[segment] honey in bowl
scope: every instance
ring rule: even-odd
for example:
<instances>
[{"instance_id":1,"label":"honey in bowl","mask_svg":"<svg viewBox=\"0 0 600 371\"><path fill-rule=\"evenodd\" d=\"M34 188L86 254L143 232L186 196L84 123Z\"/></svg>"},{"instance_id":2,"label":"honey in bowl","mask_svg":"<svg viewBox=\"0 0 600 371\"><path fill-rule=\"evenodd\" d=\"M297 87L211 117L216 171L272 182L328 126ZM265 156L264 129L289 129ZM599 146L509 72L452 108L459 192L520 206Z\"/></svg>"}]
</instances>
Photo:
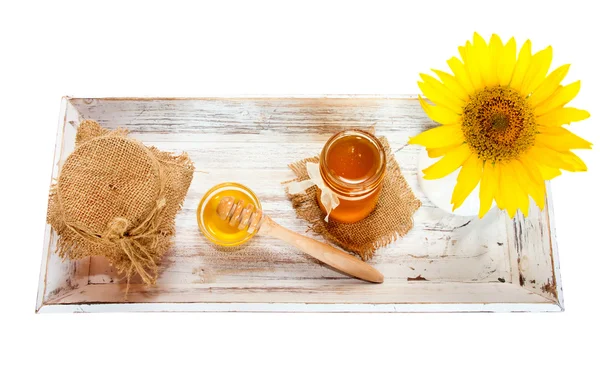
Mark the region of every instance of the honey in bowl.
<instances>
[{"instance_id":1,"label":"honey in bowl","mask_svg":"<svg viewBox=\"0 0 600 371\"><path fill-rule=\"evenodd\" d=\"M249 188L237 183L222 183L212 188L205 194L198 207L197 212L197 220L199 228L204 235L213 243L222 247L235 247L243 244L253 237L256 232L252 233L248 233L248 231L238 229L237 226L231 226L227 221L220 218L217 213L217 208L220 202L223 197L232 197L245 203L243 204L252 204L256 208L261 209L261 204L257 197Z\"/></svg>"},{"instance_id":2,"label":"honey in bowl","mask_svg":"<svg viewBox=\"0 0 600 371\"><path fill-rule=\"evenodd\" d=\"M369 133L359 130L347 130L332 136L325 145L320 156L320 172L326 186L330 188L338 197L340 204L331 211L330 219L344 223L352 223L362 220L370 214L376 206L384 179L386 164L385 151L378 139ZM320 190L317 191L319 206L325 211L320 199Z\"/></svg>"}]
</instances>

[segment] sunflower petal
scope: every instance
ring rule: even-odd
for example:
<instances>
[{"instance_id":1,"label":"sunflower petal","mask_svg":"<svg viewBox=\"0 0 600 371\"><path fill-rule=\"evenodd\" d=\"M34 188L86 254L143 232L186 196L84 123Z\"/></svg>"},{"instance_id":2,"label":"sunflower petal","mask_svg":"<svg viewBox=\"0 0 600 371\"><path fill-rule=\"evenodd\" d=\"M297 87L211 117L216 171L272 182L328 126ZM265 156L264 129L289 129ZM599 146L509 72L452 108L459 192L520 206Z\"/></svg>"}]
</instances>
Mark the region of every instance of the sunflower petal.
<instances>
[{"instance_id":1,"label":"sunflower petal","mask_svg":"<svg viewBox=\"0 0 600 371\"><path fill-rule=\"evenodd\" d=\"M558 68L551 73L540 85L533 93L529 98L529 102L532 107L536 106L551 96L558 88L561 82L566 76L568 72L570 65L566 64Z\"/></svg>"},{"instance_id":2,"label":"sunflower petal","mask_svg":"<svg viewBox=\"0 0 600 371\"><path fill-rule=\"evenodd\" d=\"M482 89L484 85L481 75L479 64L479 56L474 46L469 42L467 42L466 49L466 59L465 64L467 73L473 85L475 91Z\"/></svg>"},{"instance_id":3,"label":"sunflower petal","mask_svg":"<svg viewBox=\"0 0 600 371\"><path fill-rule=\"evenodd\" d=\"M527 40L520 50L510 83L509 85L515 89L520 91L520 88L531 61L531 41Z\"/></svg>"},{"instance_id":4,"label":"sunflower petal","mask_svg":"<svg viewBox=\"0 0 600 371\"><path fill-rule=\"evenodd\" d=\"M529 194L524 190L520 184L518 184L517 187L519 190L517 198L517 209L521 210L521 211L524 216L524 217L528 217L530 204Z\"/></svg>"},{"instance_id":5,"label":"sunflower petal","mask_svg":"<svg viewBox=\"0 0 600 371\"><path fill-rule=\"evenodd\" d=\"M511 164L500 164L500 175L498 189L499 187L502 202L498 204L504 206L511 219L515 216L520 197L517 196L520 192Z\"/></svg>"},{"instance_id":6,"label":"sunflower petal","mask_svg":"<svg viewBox=\"0 0 600 371\"><path fill-rule=\"evenodd\" d=\"M444 155L453 149L457 147L462 144L461 142L461 144L453 145L448 146L439 148L427 148L428 156L431 158L436 158L440 157Z\"/></svg>"},{"instance_id":7,"label":"sunflower petal","mask_svg":"<svg viewBox=\"0 0 600 371\"><path fill-rule=\"evenodd\" d=\"M573 122L580 121L589 118L590 116L589 112L580 109L569 107L560 107L545 114L540 116L536 120L539 125L544 126L552 127L553 126L559 126Z\"/></svg>"},{"instance_id":8,"label":"sunflower petal","mask_svg":"<svg viewBox=\"0 0 600 371\"><path fill-rule=\"evenodd\" d=\"M496 201L498 208L502 210L506 210L506 204L504 196L505 191L502 186L502 177L503 169L501 163L495 163L494 167L496 174L496 191L494 197Z\"/></svg>"},{"instance_id":9,"label":"sunflower petal","mask_svg":"<svg viewBox=\"0 0 600 371\"><path fill-rule=\"evenodd\" d=\"M537 175L541 177L537 168L526 169L522 161L521 160L517 160L512 163L516 177L522 189L526 191L526 193L530 195L538 206L543 209L544 205L544 195L543 180L539 183L534 180L529 174L533 171L537 172ZM526 209L521 209L526 217L527 216Z\"/></svg>"},{"instance_id":10,"label":"sunflower petal","mask_svg":"<svg viewBox=\"0 0 600 371\"><path fill-rule=\"evenodd\" d=\"M532 196L539 208L543 210L545 203L545 181L541 170L542 166L537 163L532 157L531 155L527 153L520 156L519 160L523 165L526 170L526 173L531 181L532 188L530 189ZM557 169L559 172L561 171Z\"/></svg>"},{"instance_id":11,"label":"sunflower petal","mask_svg":"<svg viewBox=\"0 0 600 371\"><path fill-rule=\"evenodd\" d=\"M539 184L543 184L544 180L541 173L539 169L539 165L531 155L530 153L523 153L519 158L519 160L527 171L530 178L534 183Z\"/></svg>"},{"instance_id":12,"label":"sunflower petal","mask_svg":"<svg viewBox=\"0 0 600 371\"><path fill-rule=\"evenodd\" d=\"M591 149L592 143L591 143L562 127L539 127L540 133L536 137L536 145L539 143L545 147L553 149L560 152L567 151L571 149Z\"/></svg>"},{"instance_id":13,"label":"sunflower petal","mask_svg":"<svg viewBox=\"0 0 600 371\"><path fill-rule=\"evenodd\" d=\"M552 59L552 47L550 46L532 56L531 63L523 81L520 91L525 96L536 90L539 85L543 82L548 72Z\"/></svg>"},{"instance_id":14,"label":"sunflower petal","mask_svg":"<svg viewBox=\"0 0 600 371\"><path fill-rule=\"evenodd\" d=\"M572 166L573 170L568 170L571 171L587 171L587 166L583 160L578 156L574 153L570 151L565 151L567 152L560 152L562 159L568 163Z\"/></svg>"},{"instance_id":15,"label":"sunflower petal","mask_svg":"<svg viewBox=\"0 0 600 371\"><path fill-rule=\"evenodd\" d=\"M436 90L443 94L449 101L451 101L458 106L462 108L463 104L464 106L464 100L460 98L451 90L444 84L430 75L424 74L423 73L419 75L423 81L431 86Z\"/></svg>"},{"instance_id":16,"label":"sunflower petal","mask_svg":"<svg viewBox=\"0 0 600 371\"><path fill-rule=\"evenodd\" d=\"M479 64L479 69L481 78L484 85L488 86L493 84L492 71L491 66L490 55L490 51L488 46L484 39L477 33L474 33L473 42L473 49L475 53L476 59Z\"/></svg>"},{"instance_id":17,"label":"sunflower petal","mask_svg":"<svg viewBox=\"0 0 600 371\"><path fill-rule=\"evenodd\" d=\"M457 179L457 183L454 189L451 202L453 205L453 211L460 207L479 182L481 178L483 167L482 162L474 152L464 163Z\"/></svg>"},{"instance_id":18,"label":"sunflower petal","mask_svg":"<svg viewBox=\"0 0 600 371\"><path fill-rule=\"evenodd\" d=\"M416 144L431 148L438 148L455 145L458 145L464 142L464 138L461 127L460 125L441 125L423 132L416 136L409 139L409 144Z\"/></svg>"},{"instance_id":19,"label":"sunflower petal","mask_svg":"<svg viewBox=\"0 0 600 371\"><path fill-rule=\"evenodd\" d=\"M500 38L497 34L493 34L490 40L489 46L490 56L490 69L489 73L488 80L489 85L498 85L499 83L498 64L501 60L504 47Z\"/></svg>"},{"instance_id":20,"label":"sunflower petal","mask_svg":"<svg viewBox=\"0 0 600 371\"><path fill-rule=\"evenodd\" d=\"M536 116L541 116L555 109L563 106L572 100L578 93L580 89L580 81L577 81L568 85L559 87L553 95L543 102L535 107L535 112Z\"/></svg>"},{"instance_id":21,"label":"sunflower petal","mask_svg":"<svg viewBox=\"0 0 600 371\"><path fill-rule=\"evenodd\" d=\"M527 217L529 210L529 197L528 190L530 186L528 182L525 174L519 174L519 172L523 170L520 161L512 161L506 166L510 167L510 171L512 178L514 182L514 189L515 191L514 196L516 203L516 209L520 209L524 216Z\"/></svg>"},{"instance_id":22,"label":"sunflower petal","mask_svg":"<svg viewBox=\"0 0 600 371\"><path fill-rule=\"evenodd\" d=\"M559 168L547 166L548 165L539 164L538 167L542 177L545 180L551 180L561 175L563 173L562 172Z\"/></svg>"},{"instance_id":23,"label":"sunflower petal","mask_svg":"<svg viewBox=\"0 0 600 371\"><path fill-rule=\"evenodd\" d=\"M453 57L447 61L447 63L459 84L464 88L467 93L473 93L474 89L470 79L466 71L464 64L457 58Z\"/></svg>"},{"instance_id":24,"label":"sunflower petal","mask_svg":"<svg viewBox=\"0 0 600 371\"><path fill-rule=\"evenodd\" d=\"M570 151L562 152L558 152L552 149L540 146L533 146L529 153L539 164L553 168L560 168L572 172L583 171L587 171L587 167L583 161L576 155Z\"/></svg>"},{"instance_id":25,"label":"sunflower petal","mask_svg":"<svg viewBox=\"0 0 600 371\"><path fill-rule=\"evenodd\" d=\"M444 107L439 105L435 106L428 104L420 95L418 98L421 105L423 109L426 113L430 119L441 124L446 125L452 125L460 123L460 116L454 112Z\"/></svg>"},{"instance_id":26,"label":"sunflower petal","mask_svg":"<svg viewBox=\"0 0 600 371\"><path fill-rule=\"evenodd\" d=\"M440 160L429 167L423 170L424 178L429 180L442 178L450 174L460 167L469 157L472 153L470 147L467 145L462 145L450 151Z\"/></svg>"},{"instance_id":27,"label":"sunflower petal","mask_svg":"<svg viewBox=\"0 0 600 371\"><path fill-rule=\"evenodd\" d=\"M533 184L534 190L535 188L535 193L532 193L532 197L540 210L544 210L546 203L546 184L544 181L541 185L539 184Z\"/></svg>"},{"instance_id":28,"label":"sunflower petal","mask_svg":"<svg viewBox=\"0 0 600 371\"><path fill-rule=\"evenodd\" d=\"M462 60L462 63L466 63L467 58L466 55L466 45L464 46L459 46L458 49L460 55Z\"/></svg>"},{"instance_id":29,"label":"sunflower petal","mask_svg":"<svg viewBox=\"0 0 600 371\"><path fill-rule=\"evenodd\" d=\"M467 92L454 76L440 70L432 69L433 72L436 73L442 82L448 89L455 96L462 101L466 101L469 97Z\"/></svg>"},{"instance_id":30,"label":"sunflower petal","mask_svg":"<svg viewBox=\"0 0 600 371\"><path fill-rule=\"evenodd\" d=\"M516 40L513 38L511 38L504 47L499 61L498 68L498 73L499 81L500 85L505 86L509 84L515 67L516 59Z\"/></svg>"},{"instance_id":31,"label":"sunflower petal","mask_svg":"<svg viewBox=\"0 0 600 371\"><path fill-rule=\"evenodd\" d=\"M497 190L497 177L496 170L493 164L489 161L484 163L480 186L480 195L479 193L480 203L479 218L483 218L483 217L489 210L491 206Z\"/></svg>"},{"instance_id":32,"label":"sunflower petal","mask_svg":"<svg viewBox=\"0 0 600 371\"><path fill-rule=\"evenodd\" d=\"M448 109L458 114L462 113L462 104L456 101L458 100L447 97L443 90L439 90L433 85L423 82L417 82L421 90L427 98L437 105L443 106Z\"/></svg>"}]
</instances>

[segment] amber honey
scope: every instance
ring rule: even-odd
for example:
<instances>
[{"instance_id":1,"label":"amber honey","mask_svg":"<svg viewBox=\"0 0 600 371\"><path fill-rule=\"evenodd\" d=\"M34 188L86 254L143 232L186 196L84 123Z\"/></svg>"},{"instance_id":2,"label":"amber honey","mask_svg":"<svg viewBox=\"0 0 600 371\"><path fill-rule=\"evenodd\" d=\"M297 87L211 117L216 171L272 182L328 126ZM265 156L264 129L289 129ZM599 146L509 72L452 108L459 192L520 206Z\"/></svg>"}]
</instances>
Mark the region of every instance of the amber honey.
<instances>
[{"instance_id":1,"label":"amber honey","mask_svg":"<svg viewBox=\"0 0 600 371\"><path fill-rule=\"evenodd\" d=\"M350 223L358 221L368 216L376 206L383 182L386 164L385 152L380 142L371 134L358 130L347 130L339 133L330 138L324 147L320 157L320 170L325 184L339 197L340 205L331 211L330 218L339 222ZM325 210L320 200L320 189L318 195L319 205Z\"/></svg>"},{"instance_id":2,"label":"amber honey","mask_svg":"<svg viewBox=\"0 0 600 371\"><path fill-rule=\"evenodd\" d=\"M343 181L350 184L357 184L362 183L373 176L379 166L381 160L378 149L367 139L360 135L354 134L350 134L332 142L326 155L327 164L329 172Z\"/></svg>"},{"instance_id":3,"label":"amber honey","mask_svg":"<svg viewBox=\"0 0 600 371\"><path fill-rule=\"evenodd\" d=\"M220 219L216 212L218 204L223 197L230 196L237 200L241 200L246 204L251 203L257 208L261 208L260 202L254 193L248 188L240 184L234 183L222 183L212 188L205 194L198 207L197 212L197 219L199 228L206 237L212 242L220 246L227 247L231 247L238 246L248 241L255 233L250 234L245 230L240 230L236 227L230 226L228 222Z\"/></svg>"}]
</instances>

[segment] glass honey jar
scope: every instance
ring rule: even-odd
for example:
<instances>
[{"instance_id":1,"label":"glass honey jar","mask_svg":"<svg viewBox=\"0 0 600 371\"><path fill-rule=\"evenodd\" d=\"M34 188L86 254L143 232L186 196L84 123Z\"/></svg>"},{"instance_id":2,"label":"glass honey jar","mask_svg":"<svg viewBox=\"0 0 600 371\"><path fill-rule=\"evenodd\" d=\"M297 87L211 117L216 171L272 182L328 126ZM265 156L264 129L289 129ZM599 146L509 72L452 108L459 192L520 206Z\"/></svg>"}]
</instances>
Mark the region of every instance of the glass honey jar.
<instances>
[{"instance_id":1,"label":"glass honey jar","mask_svg":"<svg viewBox=\"0 0 600 371\"><path fill-rule=\"evenodd\" d=\"M332 210L329 217L336 221L344 223L351 223L359 221L365 218L375 209L382 187L387 162L384 148L381 143L373 134L360 130L346 130L336 134L327 141L320 155L319 170L324 183L339 199L339 205ZM321 190L317 189L317 199L320 207L325 213L326 211L321 201Z\"/></svg>"}]
</instances>

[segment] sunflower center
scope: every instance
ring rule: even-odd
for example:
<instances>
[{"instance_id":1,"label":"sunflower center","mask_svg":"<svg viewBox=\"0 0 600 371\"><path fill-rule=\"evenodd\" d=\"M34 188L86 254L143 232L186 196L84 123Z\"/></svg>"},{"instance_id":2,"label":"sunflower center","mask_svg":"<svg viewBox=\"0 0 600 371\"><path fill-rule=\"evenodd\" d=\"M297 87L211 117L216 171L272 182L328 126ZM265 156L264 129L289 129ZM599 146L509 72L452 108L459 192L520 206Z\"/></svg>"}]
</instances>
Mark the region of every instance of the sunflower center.
<instances>
[{"instance_id":1,"label":"sunflower center","mask_svg":"<svg viewBox=\"0 0 600 371\"><path fill-rule=\"evenodd\" d=\"M510 87L495 86L497 87L487 87L471 96L468 104L464 107L462 129L467 143L473 151L477 153L480 159L493 162L512 160L531 147L535 143L536 127L533 111L526 99Z\"/></svg>"},{"instance_id":2,"label":"sunflower center","mask_svg":"<svg viewBox=\"0 0 600 371\"><path fill-rule=\"evenodd\" d=\"M492 116L491 121L492 119L492 126L497 130L503 130L507 128L509 124L509 120L507 116L503 113L497 113Z\"/></svg>"}]
</instances>

